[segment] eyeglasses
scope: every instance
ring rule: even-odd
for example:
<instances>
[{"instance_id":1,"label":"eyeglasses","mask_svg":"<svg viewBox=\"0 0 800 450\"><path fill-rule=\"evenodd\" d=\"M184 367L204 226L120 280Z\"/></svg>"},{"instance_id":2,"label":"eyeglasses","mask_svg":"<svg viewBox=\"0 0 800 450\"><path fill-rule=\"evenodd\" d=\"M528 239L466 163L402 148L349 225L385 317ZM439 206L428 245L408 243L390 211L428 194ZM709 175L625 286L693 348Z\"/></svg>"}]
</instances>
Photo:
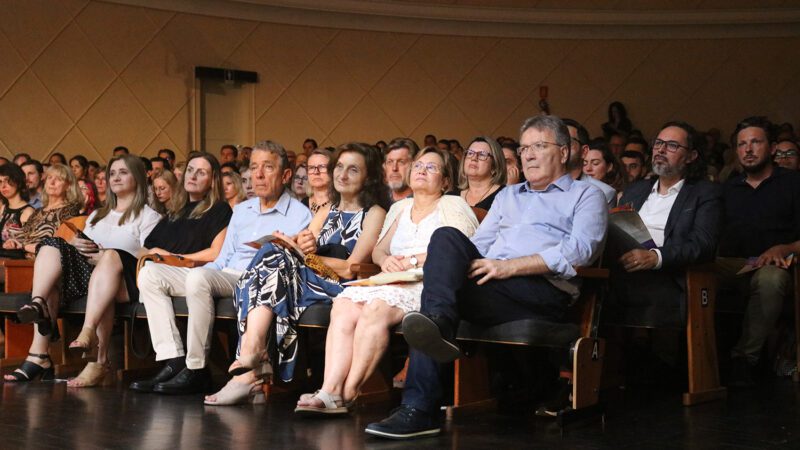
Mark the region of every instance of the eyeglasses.
<instances>
[{"instance_id":1,"label":"eyeglasses","mask_svg":"<svg viewBox=\"0 0 800 450\"><path fill-rule=\"evenodd\" d=\"M477 151L473 150L469 149L471 150L467 150L466 155L467 158L472 158L476 159L480 161L485 161L490 157L490 153L489 153L485 151Z\"/></svg>"},{"instance_id":2,"label":"eyeglasses","mask_svg":"<svg viewBox=\"0 0 800 450\"><path fill-rule=\"evenodd\" d=\"M676 141L666 141L659 139L654 139L652 146L653 150L658 151L662 149L666 146L667 151L673 153L677 152L680 148L689 149L685 146Z\"/></svg>"},{"instance_id":3,"label":"eyeglasses","mask_svg":"<svg viewBox=\"0 0 800 450\"><path fill-rule=\"evenodd\" d=\"M790 149L788 150L782 151L780 150L776 151L776 153L774 157L776 159L784 159L798 156L798 152L799 151Z\"/></svg>"},{"instance_id":4,"label":"eyeglasses","mask_svg":"<svg viewBox=\"0 0 800 450\"><path fill-rule=\"evenodd\" d=\"M530 150L534 153L538 154L545 150L547 146L552 145L560 147L563 146L557 143L543 141L535 142L529 145L521 146L517 149L517 155L522 156Z\"/></svg>"},{"instance_id":5,"label":"eyeglasses","mask_svg":"<svg viewBox=\"0 0 800 450\"><path fill-rule=\"evenodd\" d=\"M433 163L426 163L419 161L412 166L414 171L420 172L424 170L429 173L434 173L432 174L440 173L440 168L437 164Z\"/></svg>"},{"instance_id":6,"label":"eyeglasses","mask_svg":"<svg viewBox=\"0 0 800 450\"><path fill-rule=\"evenodd\" d=\"M323 164L319 165L311 165L307 166L307 169L309 173L327 173L327 165Z\"/></svg>"},{"instance_id":7,"label":"eyeglasses","mask_svg":"<svg viewBox=\"0 0 800 450\"><path fill-rule=\"evenodd\" d=\"M308 177L306 176L297 176L293 177L294 181L299 181L304 182L308 181Z\"/></svg>"},{"instance_id":8,"label":"eyeglasses","mask_svg":"<svg viewBox=\"0 0 800 450\"><path fill-rule=\"evenodd\" d=\"M396 166L398 167L407 165L410 161L406 159L401 159L395 160L387 159L384 163L385 167L390 167L392 168Z\"/></svg>"}]
</instances>

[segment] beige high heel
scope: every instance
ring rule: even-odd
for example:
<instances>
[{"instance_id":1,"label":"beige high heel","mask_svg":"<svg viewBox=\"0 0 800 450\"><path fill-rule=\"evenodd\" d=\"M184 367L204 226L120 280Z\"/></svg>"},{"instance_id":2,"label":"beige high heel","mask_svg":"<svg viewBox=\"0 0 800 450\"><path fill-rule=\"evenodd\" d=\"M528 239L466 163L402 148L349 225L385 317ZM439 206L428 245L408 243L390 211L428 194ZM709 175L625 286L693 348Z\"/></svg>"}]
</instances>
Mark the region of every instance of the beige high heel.
<instances>
[{"instance_id":1,"label":"beige high heel","mask_svg":"<svg viewBox=\"0 0 800 450\"><path fill-rule=\"evenodd\" d=\"M77 350L82 351L86 354L91 354L94 349L98 347L99 340L94 327L83 327L77 338L70 343L69 348L71 350Z\"/></svg>"},{"instance_id":2,"label":"beige high heel","mask_svg":"<svg viewBox=\"0 0 800 450\"><path fill-rule=\"evenodd\" d=\"M205 396L204 404L215 406L223 406L243 404L247 403L256 404L262 404L266 403L266 398L262 389L263 382L260 379L253 383L241 383L231 380L218 392L210 396Z\"/></svg>"},{"instance_id":3,"label":"beige high heel","mask_svg":"<svg viewBox=\"0 0 800 450\"><path fill-rule=\"evenodd\" d=\"M111 372L110 363L102 364L95 362L89 362L77 377L68 381L67 386L80 388L85 387L93 387L101 384Z\"/></svg>"},{"instance_id":4,"label":"beige high heel","mask_svg":"<svg viewBox=\"0 0 800 450\"><path fill-rule=\"evenodd\" d=\"M268 358L267 351L263 349L262 351L254 354L240 356L229 369L228 373L233 376L241 375L255 369L257 378L272 378L273 370ZM237 361L239 364L235 365Z\"/></svg>"}]
</instances>

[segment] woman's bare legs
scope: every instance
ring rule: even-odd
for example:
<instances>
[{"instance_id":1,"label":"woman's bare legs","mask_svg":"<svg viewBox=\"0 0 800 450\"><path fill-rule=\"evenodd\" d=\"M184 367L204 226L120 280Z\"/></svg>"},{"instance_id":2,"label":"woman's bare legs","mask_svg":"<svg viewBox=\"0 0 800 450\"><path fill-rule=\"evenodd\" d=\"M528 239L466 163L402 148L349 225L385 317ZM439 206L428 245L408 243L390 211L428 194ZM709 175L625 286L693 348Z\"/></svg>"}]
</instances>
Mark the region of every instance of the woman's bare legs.
<instances>
[{"instance_id":1,"label":"woman's bare legs","mask_svg":"<svg viewBox=\"0 0 800 450\"><path fill-rule=\"evenodd\" d=\"M119 254L115 251L105 251L95 267L89 280L86 311L83 327L95 329L99 341L97 362L104 365L107 361L108 346L113 325L115 299L122 301L129 301L126 286L122 277L123 267Z\"/></svg>"},{"instance_id":2,"label":"woman's bare legs","mask_svg":"<svg viewBox=\"0 0 800 450\"><path fill-rule=\"evenodd\" d=\"M59 295L58 286L62 273L60 252L57 248L49 246L42 246L34 263L34 271L32 287L32 298L39 297L46 299L47 307L51 318L56 317L58 313ZM38 324L36 324L32 343L29 349L29 353L40 354L49 354L50 337L41 335L38 331ZM26 359L43 367L49 367L49 362L40 358L28 356ZM13 381L14 377L6 374L5 379Z\"/></svg>"},{"instance_id":3,"label":"woman's bare legs","mask_svg":"<svg viewBox=\"0 0 800 450\"><path fill-rule=\"evenodd\" d=\"M356 325L353 341L352 363L342 393L343 401L349 401L357 397L363 384L374 372L388 345L391 329L402 320L404 313L400 308L389 305L382 300L377 299L365 305Z\"/></svg>"}]
</instances>

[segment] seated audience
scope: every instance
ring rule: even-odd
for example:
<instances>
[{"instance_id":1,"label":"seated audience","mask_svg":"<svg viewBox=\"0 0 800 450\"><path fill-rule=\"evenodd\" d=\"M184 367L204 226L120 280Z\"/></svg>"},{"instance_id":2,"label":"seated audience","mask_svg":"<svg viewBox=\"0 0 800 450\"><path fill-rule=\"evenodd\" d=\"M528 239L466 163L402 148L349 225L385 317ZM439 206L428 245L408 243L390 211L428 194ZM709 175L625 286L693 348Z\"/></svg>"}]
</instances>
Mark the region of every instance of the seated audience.
<instances>
[{"instance_id":1,"label":"seated audience","mask_svg":"<svg viewBox=\"0 0 800 450\"><path fill-rule=\"evenodd\" d=\"M128 148L124 146L117 146L113 149L112 153L112 157L115 157L130 154L130 152Z\"/></svg>"},{"instance_id":2,"label":"seated audience","mask_svg":"<svg viewBox=\"0 0 800 450\"><path fill-rule=\"evenodd\" d=\"M237 147L233 145L228 144L224 145L220 148L220 158L219 163L224 164L230 162L237 162L238 151Z\"/></svg>"},{"instance_id":3,"label":"seated audience","mask_svg":"<svg viewBox=\"0 0 800 450\"><path fill-rule=\"evenodd\" d=\"M22 307L17 314L22 323L36 323L36 331L27 362L16 371L6 377L6 381L30 381L38 376L51 377L53 371L48 352L49 342L59 339L56 323L59 307L70 303L86 295L89 290L96 289L113 299L117 292L127 287L135 288L136 255L145 238L161 217L146 206L145 171L138 158L129 155L111 159L107 176L111 183L111 192L106 206L90 215L83 234L77 234L68 244L63 238L47 237L38 245L34 268L31 303ZM97 384L109 370L106 363L89 363L73 384ZM102 326L107 337L113 324L113 310L104 316ZM116 270L108 270L94 277L94 283L89 284L95 266L102 265ZM87 344L80 348L90 351L86 327L77 340ZM113 280L125 280L124 284L115 285Z\"/></svg>"},{"instance_id":4,"label":"seated audience","mask_svg":"<svg viewBox=\"0 0 800 450\"><path fill-rule=\"evenodd\" d=\"M383 182L382 155L376 148L360 143L351 143L340 146L332 159L333 174L332 205L318 210L308 228L296 236L296 244L307 254L315 254L320 262L333 271L338 279L322 273L313 261L308 263L283 246L267 243L259 251L237 283L236 296L240 337L239 356L228 371L236 376L219 392L205 399L206 404L227 405L250 401L261 401L260 384L272 371L266 352L267 334L274 319L276 326L279 371L281 379L288 381L292 379L297 353L297 322L307 307L317 303L327 303L343 290L340 281L351 279L350 265L369 261L388 207L388 190Z\"/></svg>"},{"instance_id":5,"label":"seated audience","mask_svg":"<svg viewBox=\"0 0 800 450\"><path fill-rule=\"evenodd\" d=\"M436 136L432 134L429 134L424 137L424 147L436 147L437 145L437 140ZM416 154L411 157L412 158L416 156Z\"/></svg>"},{"instance_id":6,"label":"seated audience","mask_svg":"<svg viewBox=\"0 0 800 450\"><path fill-rule=\"evenodd\" d=\"M248 168L241 171L241 175L243 186L245 190L245 195L248 200L256 197L256 195L252 181L251 176L251 171L248 166Z\"/></svg>"},{"instance_id":7,"label":"seated audience","mask_svg":"<svg viewBox=\"0 0 800 450\"><path fill-rule=\"evenodd\" d=\"M511 185L519 183L521 180L521 161L517 152L518 145L515 141L507 142L501 146L502 147L507 173L507 185Z\"/></svg>"},{"instance_id":8,"label":"seated audience","mask_svg":"<svg viewBox=\"0 0 800 450\"><path fill-rule=\"evenodd\" d=\"M567 169L571 177L577 180L581 180L593 185L601 190L605 197L609 207L616 206L617 192L614 188L584 172L585 164L585 160L590 148L589 143L590 143L588 131L578 122L572 119L563 119L570 135L570 155L567 165Z\"/></svg>"},{"instance_id":9,"label":"seated audience","mask_svg":"<svg viewBox=\"0 0 800 450\"><path fill-rule=\"evenodd\" d=\"M150 158L151 170L149 173L149 178L151 182L157 178L160 174L166 172L171 171L172 167L170 166L168 161L160 157L154 157Z\"/></svg>"},{"instance_id":10,"label":"seated audience","mask_svg":"<svg viewBox=\"0 0 800 450\"><path fill-rule=\"evenodd\" d=\"M331 154L328 150L322 149L314 149L309 156L308 165L308 183L310 190L310 195L301 202L308 207L315 215L319 210L328 206L329 202L330 184L329 165Z\"/></svg>"},{"instance_id":11,"label":"seated audience","mask_svg":"<svg viewBox=\"0 0 800 450\"><path fill-rule=\"evenodd\" d=\"M232 297L237 281L255 255L257 250L247 244L259 238L279 231L292 236L308 226L311 216L308 209L289 195L284 188L291 175L285 148L271 140L258 143L251 155L250 167L257 197L237 205L234 209L222 249L215 260L202 266L189 269L158 264L149 264L141 269L138 278L141 299L147 310L152 342L157 361L165 361L167 367L155 377L130 387L135 390L169 394L186 394L204 392L210 387L210 372L206 366L215 310L214 297ZM171 296L185 296L189 311L186 353L177 330ZM187 167L186 179L191 176Z\"/></svg>"},{"instance_id":12,"label":"seated audience","mask_svg":"<svg viewBox=\"0 0 800 450\"><path fill-rule=\"evenodd\" d=\"M42 208L43 172L44 174L44 169L39 161L33 160L29 160L21 165L21 168L25 175L26 187L29 199L28 200L29 204L36 209Z\"/></svg>"},{"instance_id":13,"label":"seated audience","mask_svg":"<svg viewBox=\"0 0 800 450\"><path fill-rule=\"evenodd\" d=\"M732 350L732 364L727 386L735 388L754 387L753 370L758 362L767 337L774 331L782 310L785 298L792 288L792 275L788 269L787 257L800 254L800 204L797 200L797 194L800 190L800 173L774 166L772 160L776 151L770 122L765 117L749 117L736 126L736 155L745 173L730 177L723 187L723 202L725 210L722 234L716 264L722 285L738 286L737 291L745 293L747 302L740 338ZM755 269L740 277L735 276L747 263Z\"/></svg>"},{"instance_id":14,"label":"seated audience","mask_svg":"<svg viewBox=\"0 0 800 450\"><path fill-rule=\"evenodd\" d=\"M307 167L304 165L298 165L294 170L294 171L291 183L291 191L298 200L302 201L308 197L307 191L309 187L308 182L309 180Z\"/></svg>"},{"instance_id":15,"label":"seated audience","mask_svg":"<svg viewBox=\"0 0 800 450\"><path fill-rule=\"evenodd\" d=\"M154 199L153 203L154 209L162 215L171 209L170 202L178 191L178 187L180 184L172 172L164 171L154 178L152 183L153 189Z\"/></svg>"},{"instance_id":16,"label":"seated audience","mask_svg":"<svg viewBox=\"0 0 800 450\"><path fill-rule=\"evenodd\" d=\"M97 194L95 186L91 183L83 179L78 179L78 186L82 196L83 196L83 206L80 212L80 215L90 215L97 207Z\"/></svg>"},{"instance_id":17,"label":"seated audience","mask_svg":"<svg viewBox=\"0 0 800 450\"><path fill-rule=\"evenodd\" d=\"M67 161L65 157L62 153L58 152L54 153L49 157L48 162L51 166L58 164L67 165Z\"/></svg>"},{"instance_id":18,"label":"seated audience","mask_svg":"<svg viewBox=\"0 0 800 450\"><path fill-rule=\"evenodd\" d=\"M624 152L637 152L643 155L643 157L646 157L647 151L649 146L647 141L643 138L637 135L629 137L625 146Z\"/></svg>"},{"instance_id":19,"label":"seated audience","mask_svg":"<svg viewBox=\"0 0 800 450\"><path fill-rule=\"evenodd\" d=\"M28 255L36 254L38 244L45 238L52 236L63 221L77 215L82 207L83 197L79 190L74 174L68 167L59 163L48 168L45 174L45 184L42 197L43 208L37 210L28 220L16 236L3 242L3 248L8 250L15 249L24 250Z\"/></svg>"},{"instance_id":20,"label":"seated audience","mask_svg":"<svg viewBox=\"0 0 800 450\"><path fill-rule=\"evenodd\" d=\"M84 156L80 155L76 155L69 160L69 165L74 175L77 180L83 180L87 179L88 169L88 160Z\"/></svg>"},{"instance_id":21,"label":"seated audience","mask_svg":"<svg viewBox=\"0 0 800 450\"><path fill-rule=\"evenodd\" d=\"M237 158L237 162L242 166L247 167L249 164L252 148L253 147L245 146L240 148Z\"/></svg>"},{"instance_id":22,"label":"seated audience","mask_svg":"<svg viewBox=\"0 0 800 450\"><path fill-rule=\"evenodd\" d=\"M223 192L224 198L228 205L232 208L246 200L244 189L241 177L238 173L232 172L222 174Z\"/></svg>"},{"instance_id":23,"label":"seated audience","mask_svg":"<svg viewBox=\"0 0 800 450\"><path fill-rule=\"evenodd\" d=\"M175 193L176 201L171 203L166 217L162 219L145 205L146 192L139 188L132 194L113 185L108 205L89 218L86 233L91 237L101 231L108 235L103 240L117 239L121 242L127 241L124 247L106 247L91 273L88 286L86 314L80 335L70 344L69 348L89 352L97 350L96 362L88 364L80 376L68 382L69 387L87 387L97 385L109 371L108 348L113 321L114 303L139 300L135 277L136 257L146 254L177 255L197 261L209 262L219 253L231 213L230 208L222 201L218 165L215 158L210 154L192 153L189 165L204 173L187 179L185 188L178 187ZM135 196L127 210L131 212L127 222L119 218L119 211L131 195ZM109 179L114 180L114 167L112 162ZM137 217L134 212L138 207L141 211Z\"/></svg>"},{"instance_id":24,"label":"seated audience","mask_svg":"<svg viewBox=\"0 0 800 450\"><path fill-rule=\"evenodd\" d=\"M615 134L628 136L631 133L633 126L627 114L627 111L623 103L617 101L610 103L607 111L608 121L601 125L605 138L608 139ZM620 147L620 152L623 150Z\"/></svg>"},{"instance_id":25,"label":"seated audience","mask_svg":"<svg viewBox=\"0 0 800 450\"><path fill-rule=\"evenodd\" d=\"M164 159L168 162L170 168L174 168L176 161L176 156L174 151L167 148L165 148L158 151L157 156Z\"/></svg>"},{"instance_id":26,"label":"seated audience","mask_svg":"<svg viewBox=\"0 0 800 450\"><path fill-rule=\"evenodd\" d=\"M99 170L95 176L94 180L94 184L97 191L97 206L100 207L104 205L106 200L108 186L106 176L106 166L102 166Z\"/></svg>"},{"instance_id":27,"label":"seated audience","mask_svg":"<svg viewBox=\"0 0 800 450\"><path fill-rule=\"evenodd\" d=\"M230 162L223 164L221 167L221 171L223 174L230 173L235 173L239 174L240 173L239 164L238 162Z\"/></svg>"},{"instance_id":28,"label":"seated audience","mask_svg":"<svg viewBox=\"0 0 800 450\"><path fill-rule=\"evenodd\" d=\"M391 192L391 201L394 202L407 198L411 193L411 189L408 185L408 178L411 165L420 149L415 142L408 138L394 138L388 145L384 152L384 162L385 180ZM428 137L426 137L426 142L428 141Z\"/></svg>"},{"instance_id":29,"label":"seated audience","mask_svg":"<svg viewBox=\"0 0 800 450\"><path fill-rule=\"evenodd\" d=\"M459 141L455 139L448 140L449 146L449 151L452 156L458 161L462 159L464 155L464 150Z\"/></svg>"},{"instance_id":30,"label":"seated audience","mask_svg":"<svg viewBox=\"0 0 800 450\"><path fill-rule=\"evenodd\" d=\"M100 165L97 161L91 160L89 162L88 160L87 179L91 181L95 179L96 175L100 169Z\"/></svg>"},{"instance_id":31,"label":"seated audience","mask_svg":"<svg viewBox=\"0 0 800 450\"><path fill-rule=\"evenodd\" d=\"M173 170L173 174L175 175L178 182L182 183L183 181L183 175L185 171L186 167L186 161L181 161L177 163L176 164Z\"/></svg>"},{"instance_id":32,"label":"seated audience","mask_svg":"<svg viewBox=\"0 0 800 450\"><path fill-rule=\"evenodd\" d=\"M316 141L312 138L306 138L302 145L303 151L303 152L306 156L310 156L313 150L317 149L318 145Z\"/></svg>"},{"instance_id":33,"label":"seated audience","mask_svg":"<svg viewBox=\"0 0 800 450\"><path fill-rule=\"evenodd\" d=\"M637 151L627 150L622 155L620 159L625 175L625 184L631 184L645 177L647 170L645 163L645 153Z\"/></svg>"},{"instance_id":34,"label":"seated audience","mask_svg":"<svg viewBox=\"0 0 800 450\"><path fill-rule=\"evenodd\" d=\"M663 125L653 145L653 178L636 182L626 188L620 200L620 205L637 210L655 243L655 249L615 248L611 242L607 251L615 257L619 256L619 265L612 267L611 287L614 294L609 310L616 308L619 316L616 323L637 326L661 328L677 328L685 325L686 268L693 264L712 261L715 255L722 211L720 190L718 186L704 179L705 168L697 147L702 137L686 122L669 122Z\"/></svg>"},{"instance_id":35,"label":"seated audience","mask_svg":"<svg viewBox=\"0 0 800 450\"><path fill-rule=\"evenodd\" d=\"M774 158L776 165L791 170L797 171L800 167L800 156L798 142L790 139L784 139L776 143L776 150Z\"/></svg>"},{"instance_id":36,"label":"seated audience","mask_svg":"<svg viewBox=\"0 0 800 450\"><path fill-rule=\"evenodd\" d=\"M286 151L288 160L291 168L297 167L296 166L296 159L297 155L294 151L288 150Z\"/></svg>"},{"instance_id":37,"label":"seated audience","mask_svg":"<svg viewBox=\"0 0 800 450\"><path fill-rule=\"evenodd\" d=\"M25 175L21 169L15 164L8 164L0 167L0 242L4 242L16 236L34 212L36 210L28 203L28 192ZM6 253L2 256L9 256Z\"/></svg>"},{"instance_id":38,"label":"seated audience","mask_svg":"<svg viewBox=\"0 0 800 450\"><path fill-rule=\"evenodd\" d=\"M307 166L308 156L308 155L304 153L300 153L296 158L295 163L295 167L303 166Z\"/></svg>"},{"instance_id":39,"label":"seated audience","mask_svg":"<svg viewBox=\"0 0 800 450\"><path fill-rule=\"evenodd\" d=\"M584 174L603 182L616 190L614 191L621 192L623 185L623 176L620 162L605 143L600 140L594 140L589 143L589 149L584 158L583 170Z\"/></svg>"},{"instance_id":40,"label":"seated audience","mask_svg":"<svg viewBox=\"0 0 800 450\"><path fill-rule=\"evenodd\" d=\"M469 145L464 157L460 162L457 178L460 195L468 205L488 211L495 197L506 186L507 174L504 155L498 142L489 137L480 136L474 139Z\"/></svg>"},{"instance_id":41,"label":"seated audience","mask_svg":"<svg viewBox=\"0 0 800 450\"><path fill-rule=\"evenodd\" d=\"M30 155L26 153L16 153L12 158L12 162L18 166L22 166L23 164L31 159Z\"/></svg>"},{"instance_id":42,"label":"seated audience","mask_svg":"<svg viewBox=\"0 0 800 450\"><path fill-rule=\"evenodd\" d=\"M611 134L606 143L610 151L614 156L618 158L622 153L627 144L627 139L625 135L618 133Z\"/></svg>"},{"instance_id":43,"label":"seated audience","mask_svg":"<svg viewBox=\"0 0 800 450\"><path fill-rule=\"evenodd\" d=\"M527 318L563 321L568 307L579 295L575 267L588 265L596 258L605 234L607 223L607 202L599 189L583 181L572 179L567 168L570 150L570 134L565 124L555 116L530 117L521 127L520 150L526 183L508 188L499 193L489 213L471 239L458 229L446 227L434 231L427 249L420 312L407 313L403 320L403 335L412 348L402 403L386 420L367 425L366 432L379 437L402 439L439 434L439 413L444 394L441 377L444 363L456 359L460 352L453 340L461 317L475 324L494 325Z\"/></svg>"},{"instance_id":44,"label":"seated audience","mask_svg":"<svg viewBox=\"0 0 800 450\"><path fill-rule=\"evenodd\" d=\"M374 371L388 345L391 329L402 320L404 313L419 310L422 282L364 287L347 287L335 298L326 343L324 382L322 388L315 393L302 395L294 412L319 415L346 414L364 382ZM441 227L451 227L471 236L479 223L467 204L461 198L443 194L451 189L455 174L446 160L453 157L448 152L433 147L421 151L412 165L410 181L414 196L395 203L386 217L377 245L372 252L373 262L380 264L382 272L399 272L420 267L428 257L427 249L432 232Z\"/></svg>"}]
</instances>

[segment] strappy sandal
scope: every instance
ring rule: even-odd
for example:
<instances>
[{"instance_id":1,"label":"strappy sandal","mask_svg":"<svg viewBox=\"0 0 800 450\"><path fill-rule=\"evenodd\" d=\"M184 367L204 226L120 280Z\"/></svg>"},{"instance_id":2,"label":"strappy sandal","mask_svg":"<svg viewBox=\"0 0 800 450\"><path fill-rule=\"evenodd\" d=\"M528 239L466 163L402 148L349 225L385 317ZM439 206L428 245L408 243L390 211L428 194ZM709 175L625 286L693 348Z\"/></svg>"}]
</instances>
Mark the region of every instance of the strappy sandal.
<instances>
[{"instance_id":1,"label":"strappy sandal","mask_svg":"<svg viewBox=\"0 0 800 450\"><path fill-rule=\"evenodd\" d=\"M31 361L26 360L14 371L10 375L14 379L5 379L6 382L28 382L36 380L38 377L42 381L51 381L55 379L55 374L53 364L49 354L40 354L28 353L29 356L35 357L45 361L50 361L50 367L44 367Z\"/></svg>"},{"instance_id":2,"label":"strappy sandal","mask_svg":"<svg viewBox=\"0 0 800 450\"><path fill-rule=\"evenodd\" d=\"M79 388L96 386L101 384L108 374L111 373L110 363L102 364L95 362L89 362L77 377L71 379L67 382L67 386Z\"/></svg>"},{"instance_id":3,"label":"strappy sandal","mask_svg":"<svg viewBox=\"0 0 800 450\"><path fill-rule=\"evenodd\" d=\"M69 348L71 350L77 350L82 351L86 354L91 353L98 345L99 340L94 327L83 327L77 338L70 343Z\"/></svg>"},{"instance_id":4,"label":"strappy sandal","mask_svg":"<svg viewBox=\"0 0 800 450\"><path fill-rule=\"evenodd\" d=\"M25 324L34 323L38 325L38 332L43 336L49 336L53 328L52 323L52 319L49 313L49 309L47 305L47 301L43 297L37 296L31 298L31 303L22 306L17 312L17 318L19 322ZM35 299L40 299L42 302L36 302Z\"/></svg>"},{"instance_id":5,"label":"strappy sandal","mask_svg":"<svg viewBox=\"0 0 800 450\"><path fill-rule=\"evenodd\" d=\"M262 389L263 382L259 380L254 383L241 383L230 380L222 389L215 394L205 397L204 405L221 406L235 405L248 403L255 404L262 404L266 403L266 398Z\"/></svg>"},{"instance_id":6,"label":"strappy sandal","mask_svg":"<svg viewBox=\"0 0 800 450\"><path fill-rule=\"evenodd\" d=\"M295 408L294 412L299 415L304 416L313 416L317 417L328 416L339 416L348 414L350 412L349 405L353 402L349 402L347 406L340 395L332 395L322 390L318 390L313 394L304 394L301 398L302 401L309 401L316 399L321 400L323 407L308 405L299 405Z\"/></svg>"},{"instance_id":7,"label":"strappy sandal","mask_svg":"<svg viewBox=\"0 0 800 450\"><path fill-rule=\"evenodd\" d=\"M240 356L229 369L228 373L233 376L241 375L255 369L256 371L257 378L262 378L267 375L271 377L273 373L273 370L268 358L267 351L264 350L255 354ZM235 365L237 361L239 364Z\"/></svg>"}]
</instances>

